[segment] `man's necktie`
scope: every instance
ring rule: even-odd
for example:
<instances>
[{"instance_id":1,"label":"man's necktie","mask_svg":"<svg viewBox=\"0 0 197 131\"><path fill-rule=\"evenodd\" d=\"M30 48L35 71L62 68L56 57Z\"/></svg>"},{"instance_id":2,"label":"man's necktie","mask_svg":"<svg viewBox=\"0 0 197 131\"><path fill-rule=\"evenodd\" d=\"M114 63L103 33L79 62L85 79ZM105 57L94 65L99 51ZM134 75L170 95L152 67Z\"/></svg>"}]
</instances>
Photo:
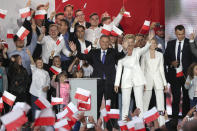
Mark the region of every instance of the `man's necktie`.
<instances>
[{"instance_id":1,"label":"man's necktie","mask_svg":"<svg viewBox=\"0 0 197 131\"><path fill-rule=\"evenodd\" d=\"M106 54L104 50L103 52L102 61L103 65L105 62ZM104 73L103 75L103 79L107 78L106 77Z\"/></svg>"},{"instance_id":2,"label":"man's necktie","mask_svg":"<svg viewBox=\"0 0 197 131\"><path fill-rule=\"evenodd\" d=\"M180 64L180 60L181 48L181 42L179 42L177 54L177 60Z\"/></svg>"}]
</instances>

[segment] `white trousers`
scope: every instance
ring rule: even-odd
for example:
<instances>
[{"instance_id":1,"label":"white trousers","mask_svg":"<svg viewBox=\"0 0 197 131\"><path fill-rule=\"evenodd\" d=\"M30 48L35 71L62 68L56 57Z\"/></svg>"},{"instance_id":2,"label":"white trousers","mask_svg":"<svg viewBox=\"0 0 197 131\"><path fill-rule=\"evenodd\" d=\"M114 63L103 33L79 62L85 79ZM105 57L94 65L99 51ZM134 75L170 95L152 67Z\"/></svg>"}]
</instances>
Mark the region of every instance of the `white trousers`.
<instances>
[{"instance_id":1,"label":"white trousers","mask_svg":"<svg viewBox=\"0 0 197 131\"><path fill-rule=\"evenodd\" d=\"M121 89L122 91L122 120L126 120L125 119L128 115L129 111L130 101L132 88L123 88ZM136 107L140 109L141 113L140 114L141 117L143 113L143 94L144 86L137 86L135 87L134 85L133 90L134 88L134 94L136 105Z\"/></svg>"},{"instance_id":2,"label":"white trousers","mask_svg":"<svg viewBox=\"0 0 197 131\"><path fill-rule=\"evenodd\" d=\"M159 111L164 111L164 93L162 89L160 90L155 90L156 100L156 104L158 112ZM152 90L147 90L144 92L144 96L143 98L144 104L143 106L144 110L143 110L144 112L148 111L148 109L152 95ZM161 126L165 124L165 121L164 116L160 116L158 120L159 120L160 127Z\"/></svg>"}]
</instances>

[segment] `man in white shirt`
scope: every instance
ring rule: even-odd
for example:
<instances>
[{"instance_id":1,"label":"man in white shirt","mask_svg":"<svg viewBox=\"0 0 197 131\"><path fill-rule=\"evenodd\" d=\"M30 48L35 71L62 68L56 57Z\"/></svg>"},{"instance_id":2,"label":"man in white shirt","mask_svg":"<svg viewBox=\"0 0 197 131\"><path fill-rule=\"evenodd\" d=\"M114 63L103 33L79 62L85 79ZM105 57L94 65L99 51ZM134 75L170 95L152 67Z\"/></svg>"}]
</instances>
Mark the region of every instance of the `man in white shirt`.
<instances>
[{"instance_id":1,"label":"man in white shirt","mask_svg":"<svg viewBox=\"0 0 197 131\"><path fill-rule=\"evenodd\" d=\"M62 38L61 40L60 36L58 39L59 30L58 32L58 26L55 24L51 24L49 27L49 35L47 36L45 36L44 30L46 29L42 28L42 32L38 39L38 43L41 44L42 44L42 58L44 63L47 64L48 64L50 55L51 55L51 52L54 51L54 55L58 55L59 56L61 52L65 55L67 56L71 56L71 52L66 48L64 39ZM58 42L59 40L59 44Z\"/></svg>"}]
</instances>

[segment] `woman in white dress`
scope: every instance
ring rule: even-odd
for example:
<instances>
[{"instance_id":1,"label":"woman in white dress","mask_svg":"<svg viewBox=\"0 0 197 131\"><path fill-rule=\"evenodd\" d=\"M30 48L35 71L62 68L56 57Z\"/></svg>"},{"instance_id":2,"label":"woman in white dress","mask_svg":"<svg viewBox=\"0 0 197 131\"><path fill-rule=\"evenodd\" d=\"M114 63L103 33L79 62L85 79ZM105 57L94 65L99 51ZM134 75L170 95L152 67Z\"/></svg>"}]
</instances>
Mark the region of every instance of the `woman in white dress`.
<instances>
[{"instance_id":1,"label":"woman in white dress","mask_svg":"<svg viewBox=\"0 0 197 131\"><path fill-rule=\"evenodd\" d=\"M137 108L139 108L141 112L140 115L141 117L143 113L143 96L144 86L146 83L143 72L142 71L140 65L140 56L147 52L151 44L150 41L154 36L154 34L150 34L149 36L149 40L143 48L135 48L136 43L135 42L135 36L130 34L128 34L123 38L123 42L124 44L127 43L128 45L127 50L128 52L126 56L122 59L118 61L118 64L116 73L116 77L114 87L115 92L118 92L119 84L120 86L120 79L121 81L122 98L122 120L125 120L128 115L129 111L130 99L132 88L134 89L134 95ZM122 71L122 70L124 66L124 70L122 75ZM122 77L122 81L121 79L121 75Z\"/></svg>"},{"instance_id":2,"label":"woman in white dress","mask_svg":"<svg viewBox=\"0 0 197 131\"><path fill-rule=\"evenodd\" d=\"M146 85L144 93L144 98L143 96L144 101L144 105L143 106L144 110L142 111L146 112L148 109L150 102L150 101L152 94L152 89L154 89L156 97L156 100L157 110L160 111L164 112L164 89L166 88L167 84L164 72L164 65L163 58L163 54L155 50L157 47L157 43L156 39L152 39L151 42L152 43L148 52L147 52L142 56L141 63L141 67L147 82ZM166 124L165 123L164 117L162 117L162 115L159 119L159 121L160 125Z\"/></svg>"}]
</instances>

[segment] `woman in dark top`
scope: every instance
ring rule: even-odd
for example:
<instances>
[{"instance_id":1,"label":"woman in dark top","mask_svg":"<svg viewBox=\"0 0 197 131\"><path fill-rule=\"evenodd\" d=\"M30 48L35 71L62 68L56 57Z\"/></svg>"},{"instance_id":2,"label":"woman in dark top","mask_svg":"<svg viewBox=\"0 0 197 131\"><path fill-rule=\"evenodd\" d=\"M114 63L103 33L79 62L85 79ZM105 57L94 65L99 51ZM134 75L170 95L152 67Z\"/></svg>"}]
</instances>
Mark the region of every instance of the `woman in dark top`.
<instances>
[{"instance_id":1,"label":"woman in dark top","mask_svg":"<svg viewBox=\"0 0 197 131\"><path fill-rule=\"evenodd\" d=\"M10 93L16 96L16 102L25 102L26 100L26 98L28 90L28 83L29 79L28 74L26 70L22 65L22 59L20 55L13 55L11 58L11 60L8 71L8 82L9 80L8 90Z\"/></svg>"}]
</instances>

